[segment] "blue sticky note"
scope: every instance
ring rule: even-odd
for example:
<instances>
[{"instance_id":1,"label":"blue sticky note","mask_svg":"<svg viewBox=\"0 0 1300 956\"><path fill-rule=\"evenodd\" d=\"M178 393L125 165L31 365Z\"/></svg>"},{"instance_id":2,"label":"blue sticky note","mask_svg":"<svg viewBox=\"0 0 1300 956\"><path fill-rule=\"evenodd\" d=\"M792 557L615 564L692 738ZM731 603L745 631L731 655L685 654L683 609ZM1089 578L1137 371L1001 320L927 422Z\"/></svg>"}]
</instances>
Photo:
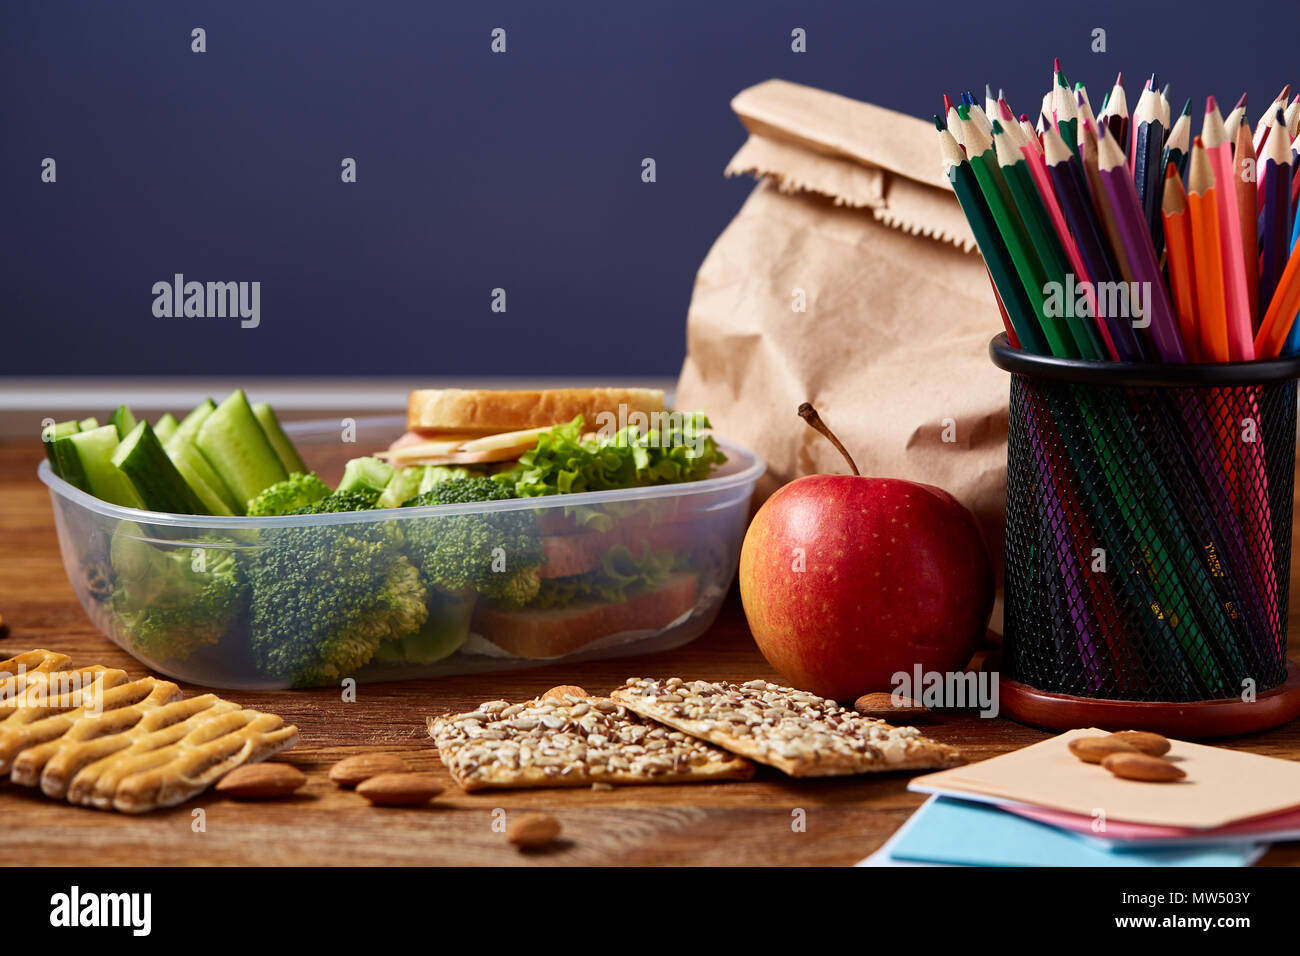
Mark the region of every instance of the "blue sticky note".
<instances>
[{"instance_id":1,"label":"blue sticky note","mask_svg":"<svg viewBox=\"0 0 1300 956\"><path fill-rule=\"evenodd\" d=\"M1248 866L1262 853L1258 844L1244 844L1113 851L1068 832L1003 811L995 806L938 796L926 802L887 844L892 859L932 863L983 866L1104 866L1121 867L1152 866Z\"/></svg>"}]
</instances>

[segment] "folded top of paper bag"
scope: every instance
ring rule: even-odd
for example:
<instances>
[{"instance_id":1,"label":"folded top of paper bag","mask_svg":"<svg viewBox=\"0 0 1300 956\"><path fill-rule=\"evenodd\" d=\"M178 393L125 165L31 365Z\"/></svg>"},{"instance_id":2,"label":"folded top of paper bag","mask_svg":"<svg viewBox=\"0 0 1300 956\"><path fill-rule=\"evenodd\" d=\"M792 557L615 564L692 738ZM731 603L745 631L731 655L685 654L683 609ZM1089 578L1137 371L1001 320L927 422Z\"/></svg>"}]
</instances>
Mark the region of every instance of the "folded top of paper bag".
<instances>
[{"instance_id":1,"label":"folded top of paper bag","mask_svg":"<svg viewBox=\"0 0 1300 956\"><path fill-rule=\"evenodd\" d=\"M970 252L974 247L974 238L954 198L936 149L934 129L922 120L863 102L775 78L740 92L730 104L752 136L727 166L726 175L764 175L786 192L813 192L830 198L837 204L871 209L876 219L907 232L942 239Z\"/></svg>"}]
</instances>

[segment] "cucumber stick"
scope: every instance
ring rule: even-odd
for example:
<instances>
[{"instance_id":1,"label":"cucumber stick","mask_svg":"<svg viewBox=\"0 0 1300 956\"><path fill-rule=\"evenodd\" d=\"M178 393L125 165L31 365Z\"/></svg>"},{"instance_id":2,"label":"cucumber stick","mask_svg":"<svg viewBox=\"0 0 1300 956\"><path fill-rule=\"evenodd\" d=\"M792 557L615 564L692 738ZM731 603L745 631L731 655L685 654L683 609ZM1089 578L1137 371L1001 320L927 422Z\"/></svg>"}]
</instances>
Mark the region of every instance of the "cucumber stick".
<instances>
[{"instance_id":1,"label":"cucumber stick","mask_svg":"<svg viewBox=\"0 0 1300 956\"><path fill-rule=\"evenodd\" d=\"M287 473L307 473L308 469L285 432L269 404L260 403L251 406L254 415L261 426L267 438L275 450Z\"/></svg>"},{"instance_id":2,"label":"cucumber stick","mask_svg":"<svg viewBox=\"0 0 1300 956\"><path fill-rule=\"evenodd\" d=\"M139 508L144 505L130 478L113 463L112 457L119 443L115 425L105 425L59 439L55 444L56 459L69 469L78 472L85 483L84 488L97 497L113 504ZM73 485L78 482L65 476Z\"/></svg>"},{"instance_id":3,"label":"cucumber stick","mask_svg":"<svg viewBox=\"0 0 1300 956\"><path fill-rule=\"evenodd\" d=\"M181 420L177 427L177 434L184 434L192 439L204 421L216 409L216 403L209 398L195 408Z\"/></svg>"},{"instance_id":4,"label":"cucumber stick","mask_svg":"<svg viewBox=\"0 0 1300 956\"><path fill-rule=\"evenodd\" d=\"M142 420L134 426L113 452L111 460L131 481L147 509L153 511L177 514L206 514L208 510L195 492L190 487L167 455L149 423Z\"/></svg>"},{"instance_id":5,"label":"cucumber stick","mask_svg":"<svg viewBox=\"0 0 1300 956\"><path fill-rule=\"evenodd\" d=\"M66 421L47 426L42 431L42 440L44 444L47 457L54 471L62 477L55 455L54 446L56 441L76 433L80 430L78 422L74 421Z\"/></svg>"},{"instance_id":6,"label":"cucumber stick","mask_svg":"<svg viewBox=\"0 0 1300 956\"><path fill-rule=\"evenodd\" d=\"M287 478L288 474L253 412L242 389L237 389L211 412L201 424L194 439L199 451L240 501L245 503L269 486Z\"/></svg>"},{"instance_id":7,"label":"cucumber stick","mask_svg":"<svg viewBox=\"0 0 1300 956\"><path fill-rule=\"evenodd\" d=\"M119 441L124 441L128 435L135 429L137 421L134 415L125 404L119 406L110 414L109 423L115 426L118 433Z\"/></svg>"},{"instance_id":8,"label":"cucumber stick","mask_svg":"<svg viewBox=\"0 0 1300 956\"><path fill-rule=\"evenodd\" d=\"M244 509L194 444L191 437L177 433L164 444L164 450L182 476L207 507L213 515L225 515L242 514Z\"/></svg>"},{"instance_id":9,"label":"cucumber stick","mask_svg":"<svg viewBox=\"0 0 1300 956\"><path fill-rule=\"evenodd\" d=\"M165 445L168 440L175 434L179 424L172 414L169 412L161 416L153 426L154 431L159 441Z\"/></svg>"},{"instance_id":10,"label":"cucumber stick","mask_svg":"<svg viewBox=\"0 0 1300 956\"><path fill-rule=\"evenodd\" d=\"M80 421L78 424L80 431L89 431L99 427L99 421L94 417L90 417Z\"/></svg>"}]
</instances>

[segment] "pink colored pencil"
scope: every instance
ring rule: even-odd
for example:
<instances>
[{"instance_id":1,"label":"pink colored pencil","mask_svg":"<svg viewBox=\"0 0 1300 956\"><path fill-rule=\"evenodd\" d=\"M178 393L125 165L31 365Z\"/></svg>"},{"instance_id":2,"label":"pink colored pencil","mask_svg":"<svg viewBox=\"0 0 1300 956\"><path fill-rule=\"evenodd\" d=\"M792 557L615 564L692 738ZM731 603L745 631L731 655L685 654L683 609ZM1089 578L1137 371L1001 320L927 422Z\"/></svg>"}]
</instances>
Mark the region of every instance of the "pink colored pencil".
<instances>
[{"instance_id":1,"label":"pink colored pencil","mask_svg":"<svg viewBox=\"0 0 1300 956\"><path fill-rule=\"evenodd\" d=\"M1215 100L1212 95L1207 100L1202 139L1219 187L1216 191L1221 232L1225 301L1230 357L1233 362L1254 360L1253 323L1244 264L1243 240L1236 196L1232 144L1227 138L1226 130Z\"/></svg>"}]
</instances>

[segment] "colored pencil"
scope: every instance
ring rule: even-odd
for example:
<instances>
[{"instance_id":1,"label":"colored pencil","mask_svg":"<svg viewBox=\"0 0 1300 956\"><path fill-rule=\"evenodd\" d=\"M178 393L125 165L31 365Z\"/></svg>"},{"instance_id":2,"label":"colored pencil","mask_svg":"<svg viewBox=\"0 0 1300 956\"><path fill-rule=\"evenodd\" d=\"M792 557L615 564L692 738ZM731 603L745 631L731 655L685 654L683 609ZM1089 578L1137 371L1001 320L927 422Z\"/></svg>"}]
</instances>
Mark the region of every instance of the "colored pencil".
<instances>
[{"instance_id":1,"label":"colored pencil","mask_svg":"<svg viewBox=\"0 0 1300 956\"><path fill-rule=\"evenodd\" d=\"M1132 172L1136 192L1157 258L1163 249L1163 241L1160 214L1160 199L1163 186L1164 167L1160 163L1166 130L1161 121L1159 110L1159 94L1149 82L1141 95L1133 115L1134 145L1132 156Z\"/></svg>"},{"instance_id":2,"label":"colored pencil","mask_svg":"<svg viewBox=\"0 0 1300 956\"><path fill-rule=\"evenodd\" d=\"M1151 235L1146 227L1137 195L1122 152L1115 140L1101 131L1098 140L1098 167L1135 281L1146 284L1148 314L1143 316L1147 323L1147 330L1157 353L1164 362L1186 363L1186 354L1152 243Z\"/></svg>"},{"instance_id":3,"label":"colored pencil","mask_svg":"<svg viewBox=\"0 0 1300 956\"><path fill-rule=\"evenodd\" d=\"M1066 326L1072 335L1078 354L1085 359L1097 360L1107 357L1108 352L1091 317L1074 315L1073 302L1064 301L1064 292L1069 284L1066 277L1070 270L1069 258L1053 225L1044 200L1030 173L1025 155L1015 147L1013 137L996 120L993 125L993 138L997 160L1033 248L1039 256L1044 276L1044 296L1050 295L1046 287L1051 282L1059 290L1054 301L1063 308Z\"/></svg>"},{"instance_id":4,"label":"colored pencil","mask_svg":"<svg viewBox=\"0 0 1300 956\"><path fill-rule=\"evenodd\" d=\"M1162 168L1167 167L1169 163L1174 163L1180 178L1185 178L1190 147L1190 123L1191 103L1190 97L1185 103L1166 140L1161 160Z\"/></svg>"},{"instance_id":5,"label":"colored pencil","mask_svg":"<svg viewBox=\"0 0 1300 956\"><path fill-rule=\"evenodd\" d=\"M1253 329L1245 271L1242 238L1235 191L1232 152L1215 99L1211 96L1207 98L1205 118L1201 137L1215 174L1223 266L1225 304L1230 352L1232 361L1248 361L1254 358L1252 339Z\"/></svg>"},{"instance_id":6,"label":"colored pencil","mask_svg":"<svg viewBox=\"0 0 1300 956\"><path fill-rule=\"evenodd\" d=\"M1251 321L1251 334L1252 338L1258 326L1258 275L1259 259L1258 236L1259 221L1256 176L1257 165L1248 125L1242 121L1236 134L1233 156L1234 174L1233 180L1241 241L1242 273L1244 277L1248 301L1248 315Z\"/></svg>"},{"instance_id":7,"label":"colored pencil","mask_svg":"<svg viewBox=\"0 0 1300 956\"><path fill-rule=\"evenodd\" d=\"M1236 143L1239 128L1244 125L1249 131L1249 124L1245 120L1245 113L1248 96L1244 92L1234 107L1224 118L1224 124L1227 137L1230 142Z\"/></svg>"},{"instance_id":8,"label":"colored pencil","mask_svg":"<svg viewBox=\"0 0 1300 956\"><path fill-rule=\"evenodd\" d=\"M1079 162L1055 130L1047 130L1044 134L1045 163L1052 181L1054 192L1077 247L1085 275L1095 283L1118 281L1118 273L1107 247L1101 225L1087 196L1087 187ZM1099 301L1093 306L1109 331L1109 339L1118 361L1133 362L1143 361L1145 357L1128 317L1105 314ZM1094 292L1091 299L1098 299Z\"/></svg>"},{"instance_id":9,"label":"colored pencil","mask_svg":"<svg viewBox=\"0 0 1300 956\"><path fill-rule=\"evenodd\" d=\"M1044 311L1043 290L1046 280L1038 256L1032 247L998 164L992 139L969 118L969 108L965 104L958 109L966 145L967 159L1014 266L1018 278L1051 354L1061 357L1078 357L1072 344L1068 344L1064 335L1064 324L1057 318L1049 318Z\"/></svg>"},{"instance_id":10,"label":"colored pencil","mask_svg":"<svg viewBox=\"0 0 1300 956\"><path fill-rule=\"evenodd\" d=\"M1282 273L1289 252L1292 227L1290 206L1291 180L1293 175L1292 154L1285 132L1285 119L1281 110L1275 110L1273 124L1275 128L1265 141L1265 151L1260 164L1267 172L1267 182L1262 198L1259 281L1257 312L1261 314L1267 310Z\"/></svg>"},{"instance_id":11,"label":"colored pencil","mask_svg":"<svg viewBox=\"0 0 1300 956\"><path fill-rule=\"evenodd\" d=\"M1229 362L1229 354L1219 219L1218 191L1212 166L1201 138L1197 137L1193 143L1190 162L1188 190L1188 209L1199 334L1199 353L1203 362Z\"/></svg>"},{"instance_id":12,"label":"colored pencil","mask_svg":"<svg viewBox=\"0 0 1300 956\"><path fill-rule=\"evenodd\" d=\"M1278 356L1294 324L1300 303L1300 243L1292 248L1286 265L1278 282L1255 339L1256 354L1261 358L1272 358Z\"/></svg>"},{"instance_id":13,"label":"colored pencil","mask_svg":"<svg viewBox=\"0 0 1300 956\"><path fill-rule=\"evenodd\" d=\"M1084 173L1093 207L1107 240L1111 258L1122 280L1131 284L1134 280L1133 272L1124 249L1123 241L1098 168L1098 152L1097 131L1088 124L1082 128L1080 155L1080 164Z\"/></svg>"},{"instance_id":14,"label":"colored pencil","mask_svg":"<svg viewBox=\"0 0 1300 956\"><path fill-rule=\"evenodd\" d=\"M1126 143L1128 139L1129 113L1123 83L1123 75L1121 71L1117 76L1114 84L1107 98L1107 102L1102 114L1099 118L1099 124L1103 124L1107 127L1108 131L1118 142Z\"/></svg>"},{"instance_id":15,"label":"colored pencil","mask_svg":"<svg viewBox=\"0 0 1300 956\"><path fill-rule=\"evenodd\" d=\"M1282 89L1273 99L1269 107L1261 114L1260 121L1256 126L1253 138L1253 145L1256 155L1261 154L1270 131L1270 119L1273 109L1278 106L1285 108L1292 86L1288 83Z\"/></svg>"},{"instance_id":16,"label":"colored pencil","mask_svg":"<svg viewBox=\"0 0 1300 956\"><path fill-rule=\"evenodd\" d=\"M1077 137L1078 133L1078 112L1075 98L1070 90L1063 71L1058 69L1055 74L1055 84L1053 88L1053 98L1052 107L1054 111L1057 130L1072 152L1078 153Z\"/></svg>"},{"instance_id":17,"label":"colored pencil","mask_svg":"<svg viewBox=\"0 0 1300 956\"><path fill-rule=\"evenodd\" d=\"M969 162L949 130L939 129L941 155L945 164L947 177L970 224L999 297L999 304L1021 347L1038 354L1048 354L1048 347L1023 288L1018 281L1012 260Z\"/></svg>"},{"instance_id":18,"label":"colored pencil","mask_svg":"<svg viewBox=\"0 0 1300 956\"><path fill-rule=\"evenodd\" d=\"M1190 361L1201 361L1192 250L1191 227L1188 212L1188 198L1174 163L1169 163L1166 172L1166 181L1162 198L1162 214L1167 254L1167 269L1173 301L1183 341Z\"/></svg>"}]
</instances>

